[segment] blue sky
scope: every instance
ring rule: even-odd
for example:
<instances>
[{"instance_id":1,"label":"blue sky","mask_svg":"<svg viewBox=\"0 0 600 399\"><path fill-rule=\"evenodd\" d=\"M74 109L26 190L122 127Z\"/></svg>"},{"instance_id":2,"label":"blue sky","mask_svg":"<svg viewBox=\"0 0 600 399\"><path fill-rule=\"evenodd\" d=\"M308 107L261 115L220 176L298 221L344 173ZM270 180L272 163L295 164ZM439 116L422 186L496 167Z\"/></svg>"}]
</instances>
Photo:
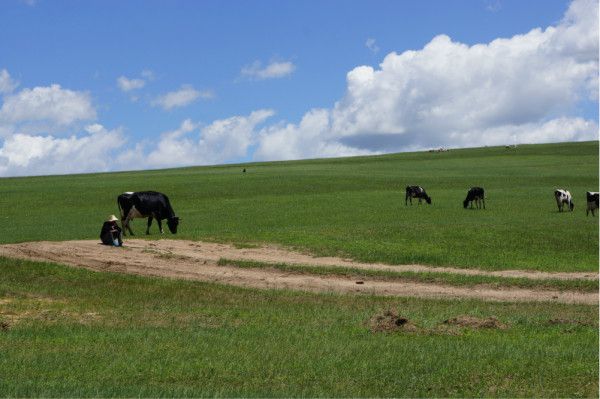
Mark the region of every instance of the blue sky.
<instances>
[{"instance_id":1,"label":"blue sky","mask_svg":"<svg viewBox=\"0 0 600 399\"><path fill-rule=\"evenodd\" d=\"M435 1L92 1L4 0L0 4L0 176L138 169L251 161L372 154L432 148L598 139L598 2L593 0L561 1L507 1L503 0Z\"/></svg>"}]
</instances>

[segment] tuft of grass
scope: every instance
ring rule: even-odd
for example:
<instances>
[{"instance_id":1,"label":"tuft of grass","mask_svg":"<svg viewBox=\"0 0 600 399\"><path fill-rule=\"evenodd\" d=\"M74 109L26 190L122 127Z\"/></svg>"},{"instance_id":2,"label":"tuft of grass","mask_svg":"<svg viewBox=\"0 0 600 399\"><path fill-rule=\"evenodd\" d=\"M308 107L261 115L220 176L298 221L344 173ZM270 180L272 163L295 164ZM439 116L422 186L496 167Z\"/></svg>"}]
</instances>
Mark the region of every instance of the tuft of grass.
<instances>
[{"instance_id":1,"label":"tuft of grass","mask_svg":"<svg viewBox=\"0 0 600 399\"><path fill-rule=\"evenodd\" d=\"M598 307L539 303L495 303L370 297L257 290L197 282L95 272L50 264L0 258L0 324L8 326L0 331L0 396L7 397L208 397L562 397L598 397ZM383 333L372 332L372 319L388 312L416 327ZM451 327L440 330L447 320L491 320L502 328Z\"/></svg>"},{"instance_id":2,"label":"tuft of grass","mask_svg":"<svg viewBox=\"0 0 600 399\"><path fill-rule=\"evenodd\" d=\"M525 278L486 276L474 276L443 272L424 272L377 270L369 270L349 267L304 265L281 263L271 263L255 261L235 260L222 258L216 263L220 266L232 266L240 268L261 269L273 269L298 274L322 275L324 276L331 275L352 278L371 278L381 280L392 280L452 285L453 286L470 286L483 285L496 288L509 287L540 289L569 290L588 292L596 292L600 289L598 280L568 280L554 279L536 280Z\"/></svg>"}]
</instances>

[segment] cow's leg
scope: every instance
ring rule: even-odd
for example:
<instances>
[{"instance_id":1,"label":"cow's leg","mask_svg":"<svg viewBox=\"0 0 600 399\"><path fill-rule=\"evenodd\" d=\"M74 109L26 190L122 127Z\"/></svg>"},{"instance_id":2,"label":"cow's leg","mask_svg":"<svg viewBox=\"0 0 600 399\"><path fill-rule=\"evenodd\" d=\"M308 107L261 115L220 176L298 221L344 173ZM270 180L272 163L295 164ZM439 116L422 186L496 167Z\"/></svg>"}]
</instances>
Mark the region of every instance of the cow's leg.
<instances>
[{"instance_id":1,"label":"cow's leg","mask_svg":"<svg viewBox=\"0 0 600 399\"><path fill-rule=\"evenodd\" d=\"M485 198L482 198L483 209L487 209L485 207Z\"/></svg>"},{"instance_id":2,"label":"cow's leg","mask_svg":"<svg viewBox=\"0 0 600 399\"><path fill-rule=\"evenodd\" d=\"M159 226L160 233L163 234L164 234L163 228L162 227L162 223L160 218L156 218L158 226Z\"/></svg>"},{"instance_id":3,"label":"cow's leg","mask_svg":"<svg viewBox=\"0 0 600 399\"><path fill-rule=\"evenodd\" d=\"M130 226L131 221L132 219L128 216L124 219L122 219L122 231L124 236L125 234L127 229L129 231L130 235L132 235L133 237L134 234Z\"/></svg>"},{"instance_id":4,"label":"cow's leg","mask_svg":"<svg viewBox=\"0 0 600 399\"><path fill-rule=\"evenodd\" d=\"M405 198L405 206L407 206L408 198L409 200L409 195L406 195Z\"/></svg>"},{"instance_id":5,"label":"cow's leg","mask_svg":"<svg viewBox=\"0 0 600 399\"><path fill-rule=\"evenodd\" d=\"M152 222L153 218L154 217L150 216L148 218L146 234L147 235L151 234L149 232Z\"/></svg>"}]
</instances>

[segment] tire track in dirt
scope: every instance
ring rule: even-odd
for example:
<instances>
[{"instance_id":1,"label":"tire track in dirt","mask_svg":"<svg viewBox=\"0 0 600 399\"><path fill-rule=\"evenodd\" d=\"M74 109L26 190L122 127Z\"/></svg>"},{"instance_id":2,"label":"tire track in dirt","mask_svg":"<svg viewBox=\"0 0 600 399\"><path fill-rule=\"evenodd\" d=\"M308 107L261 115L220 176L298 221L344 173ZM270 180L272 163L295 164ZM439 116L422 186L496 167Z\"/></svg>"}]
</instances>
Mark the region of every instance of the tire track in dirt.
<instances>
[{"instance_id":1,"label":"tire track in dirt","mask_svg":"<svg viewBox=\"0 0 600 399\"><path fill-rule=\"evenodd\" d=\"M495 301L541 301L586 304L598 304L598 294L585 292L514 288L493 288L482 286L460 287L438 284L396 281L382 281L375 278L361 279L362 285L351 278L339 276L300 275L271 269L245 269L216 265L221 258L272 263L283 263L300 265L350 267L359 269L428 272L437 272L504 277L522 277L534 279L597 279L599 275L592 273L553 273L529 271L488 271L414 265L395 266L379 264L369 264L333 257L316 257L272 246L253 248L237 248L232 245L180 240L162 240L152 241L137 239L128 239L124 248L107 247L93 240L57 242L34 242L0 245L0 256L52 262L99 271L106 271L151 276L187 279L263 289L287 289L316 292L331 292L389 296L435 298L476 299Z\"/></svg>"}]
</instances>

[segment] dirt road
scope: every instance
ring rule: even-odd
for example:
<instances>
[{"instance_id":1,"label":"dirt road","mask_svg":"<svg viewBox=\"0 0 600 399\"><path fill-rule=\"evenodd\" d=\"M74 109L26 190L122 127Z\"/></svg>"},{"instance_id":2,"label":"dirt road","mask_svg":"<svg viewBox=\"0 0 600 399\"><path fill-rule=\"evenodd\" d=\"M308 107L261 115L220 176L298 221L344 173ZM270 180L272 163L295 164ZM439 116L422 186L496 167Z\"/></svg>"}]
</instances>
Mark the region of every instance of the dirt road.
<instances>
[{"instance_id":1,"label":"dirt road","mask_svg":"<svg viewBox=\"0 0 600 399\"><path fill-rule=\"evenodd\" d=\"M586 304L598 304L598 293L515 288L494 288L483 286L466 287L402 281L385 281L374 278L363 278L360 283L351 278L331 275L327 276L289 273L274 269L257 268L253 269L217 265L218 259L247 260L269 263L280 263L316 266L350 267L360 269L452 273L468 275L482 275L504 277L520 277L532 279L599 279L596 273L549 273L529 271L488 271L414 265L393 266L380 264L368 264L332 257L316 257L272 246L252 248L238 248L225 244L178 240L163 240L151 241L136 239L128 239L124 248L103 246L94 240L58 242L34 242L0 245L0 256L47 261L99 271L106 271L224 283L238 286L265 289L289 289L316 292L334 292L407 297L479 299L494 301L541 301Z\"/></svg>"}]
</instances>

